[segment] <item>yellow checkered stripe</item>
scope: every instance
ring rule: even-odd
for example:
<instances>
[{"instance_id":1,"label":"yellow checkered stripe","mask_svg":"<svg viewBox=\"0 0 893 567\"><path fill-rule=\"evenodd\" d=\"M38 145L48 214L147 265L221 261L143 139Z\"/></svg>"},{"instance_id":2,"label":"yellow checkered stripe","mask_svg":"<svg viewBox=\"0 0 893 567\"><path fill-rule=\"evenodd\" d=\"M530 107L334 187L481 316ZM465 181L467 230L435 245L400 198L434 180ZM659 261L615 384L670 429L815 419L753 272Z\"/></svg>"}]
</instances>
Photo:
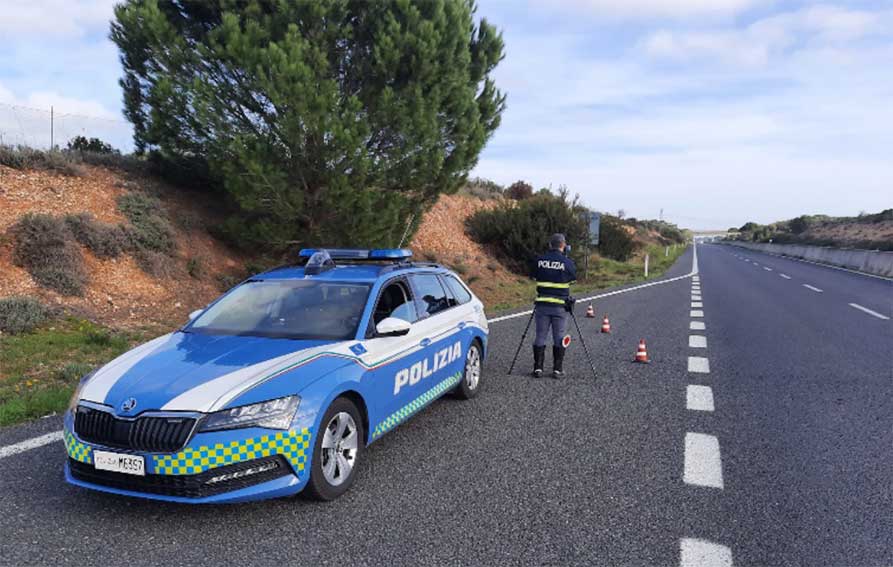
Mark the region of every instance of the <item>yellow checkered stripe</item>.
<instances>
[{"instance_id":1,"label":"yellow checkered stripe","mask_svg":"<svg viewBox=\"0 0 893 567\"><path fill-rule=\"evenodd\" d=\"M298 430L285 431L248 439L195 447L188 447L177 454L153 456L154 471L156 474L171 475L186 475L197 474L218 467L278 454L284 456L291 464L299 476L309 467L310 449L310 432L308 428Z\"/></svg>"},{"instance_id":2,"label":"yellow checkered stripe","mask_svg":"<svg viewBox=\"0 0 893 567\"><path fill-rule=\"evenodd\" d=\"M63 435L65 447L69 457L77 461L88 464L92 464L92 447L81 442L71 433L66 429L64 429Z\"/></svg>"},{"instance_id":3,"label":"yellow checkered stripe","mask_svg":"<svg viewBox=\"0 0 893 567\"><path fill-rule=\"evenodd\" d=\"M408 404L404 406L389 416L383 421L377 425L373 433L373 439L377 438L395 427L426 405L457 384L462 377L462 372L459 372L449 377Z\"/></svg>"}]
</instances>

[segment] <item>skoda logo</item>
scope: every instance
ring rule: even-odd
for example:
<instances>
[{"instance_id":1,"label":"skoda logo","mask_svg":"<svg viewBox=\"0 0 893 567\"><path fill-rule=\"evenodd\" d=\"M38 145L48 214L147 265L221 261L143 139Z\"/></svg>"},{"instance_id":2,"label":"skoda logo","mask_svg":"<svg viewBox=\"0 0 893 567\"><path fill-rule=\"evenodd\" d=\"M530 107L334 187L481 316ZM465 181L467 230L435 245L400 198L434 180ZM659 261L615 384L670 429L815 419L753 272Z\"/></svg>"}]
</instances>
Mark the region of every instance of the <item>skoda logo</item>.
<instances>
[{"instance_id":1,"label":"skoda logo","mask_svg":"<svg viewBox=\"0 0 893 567\"><path fill-rule=\"evenodd\" d=\"M128 412L132 410L136 407L137 403L136 399L132 397L125 400L121 405L121 410L124 412Z\"/></svg>"}]
</instances>

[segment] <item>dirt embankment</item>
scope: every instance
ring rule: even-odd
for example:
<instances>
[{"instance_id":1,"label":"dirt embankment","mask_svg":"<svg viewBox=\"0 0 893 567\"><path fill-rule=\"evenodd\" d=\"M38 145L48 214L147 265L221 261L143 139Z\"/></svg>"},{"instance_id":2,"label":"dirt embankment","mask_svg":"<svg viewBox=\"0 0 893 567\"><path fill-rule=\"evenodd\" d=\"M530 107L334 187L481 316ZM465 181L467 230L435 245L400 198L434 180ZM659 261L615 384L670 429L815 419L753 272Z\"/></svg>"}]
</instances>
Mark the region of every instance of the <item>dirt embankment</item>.
<instances>
[{"instance_id":1,"label":"dirt embankment","mask_svg":"<svg viewBox=\"0 0 893 567\"><path fill-rule=\"evenodd\" d=\"M98 167L84 166L84 175L72 177L44 171L22 171L0 166L0 297L25 295L39 298L44 303L110 326L126 328L149 326L171 326L184 321L188 313L212 300L220 293L218 279L220 275L239 271L244 262L235 253L209 235L205 228L218 221L204 205L152 180L126 178L122 174ZM82 246L89 282L82 297L64 296L38 285L24 269L13 264L14 241L10 229L26 213L43 213L60 216L87 212L105 223L127 223L117 207L117 198L127 191L144 190L160 196L174 227L177 245L171 265L171 277L157 278L144 273L131 255L126 254L110 259L99 259Z\"/></svg>"},{"instance_id":2,"label":"dirt embankment","mask_svg":"<svg viewBox=\"0 0 893 567\"><path fill-rule=\"evenodd\" d=\"M478 210L495 207L499 201L482 199L465 195L443 195L426 215L410 245L414 252L414 259L437 262L454 269L481 299L486 305L495 305L515 300L517 295L516 285L527 280L511 272L490 253L486 247L472 240L465 231L465 221Z\"/></svg>"}]
</instances>

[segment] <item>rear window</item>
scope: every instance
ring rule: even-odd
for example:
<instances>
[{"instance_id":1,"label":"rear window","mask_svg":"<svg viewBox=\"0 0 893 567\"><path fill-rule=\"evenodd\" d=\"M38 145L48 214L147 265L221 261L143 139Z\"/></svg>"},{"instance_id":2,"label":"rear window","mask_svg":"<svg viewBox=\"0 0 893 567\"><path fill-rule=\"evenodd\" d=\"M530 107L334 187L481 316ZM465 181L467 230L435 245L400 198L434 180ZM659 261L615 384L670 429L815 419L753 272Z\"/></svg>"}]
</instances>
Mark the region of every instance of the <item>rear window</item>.
<instances>
[{"instance_id":1,"label":"rear window","mask_svg":"<svg viewBox=\"0 0 893 567\"><path fill-rule=\"evenodd\" d=\"M416 300L418 307L420 313L425 313L429 316L449 308L450 304L445 291L437 275L433 274L417 274L411 276L411 280L416 293Z\"/></svg>"},{"instance_id":2,"label":"rear window","mask_svg":"<svg viewBox=\"0 0 893 567\"><path fill-rule=\"evenodd\" d=\"M465 287L455 276L448 275L443 278L450 293L456 304L459 305L467 303L472 299L472 295L470 293Z\"/></svg>"}]
</instances>

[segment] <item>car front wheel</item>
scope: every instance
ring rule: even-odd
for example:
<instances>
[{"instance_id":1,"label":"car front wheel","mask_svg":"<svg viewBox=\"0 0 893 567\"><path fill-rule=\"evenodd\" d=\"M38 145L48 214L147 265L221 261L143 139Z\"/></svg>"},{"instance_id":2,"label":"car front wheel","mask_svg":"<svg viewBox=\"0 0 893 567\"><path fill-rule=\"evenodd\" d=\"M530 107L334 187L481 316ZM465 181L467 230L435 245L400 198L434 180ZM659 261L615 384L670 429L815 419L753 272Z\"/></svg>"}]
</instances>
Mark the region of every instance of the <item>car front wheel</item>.
<instances>
[{"instance_id":1,"label":"car front wheel","mask_svg":"<svg viewBox=\"0 0 893 567\"><path fill-rule=\"evenodd\" d=\"M338 398L330 405L321 421L321 428L316 437L310 476L306 491L308 496L316 500L329 501L338 497L348 490L352 484L364 447L364 439L363 422L355 405L347 398Z\"/></svg>"}]
</instances>

